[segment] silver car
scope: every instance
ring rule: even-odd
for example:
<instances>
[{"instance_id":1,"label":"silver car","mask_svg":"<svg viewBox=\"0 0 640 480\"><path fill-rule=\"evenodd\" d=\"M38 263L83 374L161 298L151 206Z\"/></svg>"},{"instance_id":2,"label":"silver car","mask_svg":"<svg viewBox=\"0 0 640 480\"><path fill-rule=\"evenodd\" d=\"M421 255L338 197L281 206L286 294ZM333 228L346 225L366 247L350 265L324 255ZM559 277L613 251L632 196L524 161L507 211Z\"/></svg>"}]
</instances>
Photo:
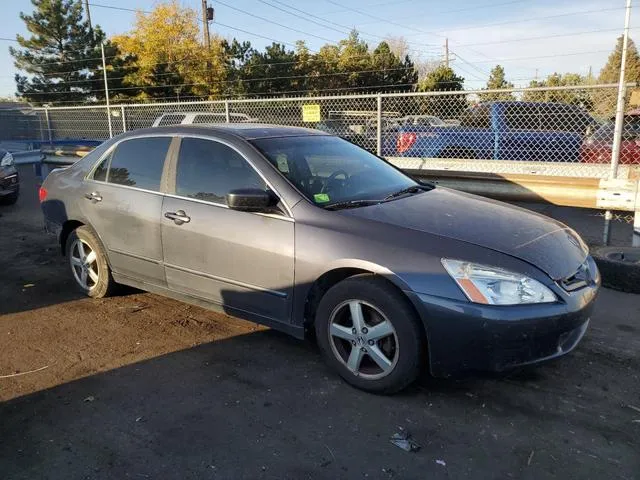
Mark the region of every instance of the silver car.
<instances>
[{"instance_id":1,"label":"silver car","mask_svg":"<svg viewBox=\"0 0 640 480\"><path fill-rule=\"evenodd\" d=\"M302 338L312 330L329 365L351 384L370 392L391 393L411 384L425 366L434 376L447 376L475 370L500 371L559 357L574 349L586 332L600 277L584 243L574 231L555 221L516 207L416 181L378 157L336 136L309 129L244 124L221 126L173 126L134 131L115 137L69 168L51 173L39 192L48 231L55 233L77 285L90 297L105 297L122 283L255 321Z\"/></svg>"}]
</instances>

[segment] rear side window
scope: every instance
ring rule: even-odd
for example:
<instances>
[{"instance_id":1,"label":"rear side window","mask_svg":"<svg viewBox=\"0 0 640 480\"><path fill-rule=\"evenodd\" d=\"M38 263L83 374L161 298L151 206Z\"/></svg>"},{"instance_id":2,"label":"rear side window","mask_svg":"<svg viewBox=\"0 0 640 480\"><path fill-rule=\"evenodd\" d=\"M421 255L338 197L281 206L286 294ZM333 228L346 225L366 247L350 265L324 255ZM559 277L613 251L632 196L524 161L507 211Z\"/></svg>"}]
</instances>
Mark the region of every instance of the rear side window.
<instances>
[{"instance_id":1,"label":"rear side window","mask_svg":"<svg viewBox=\"0 0 640 480\"><path fill-rule=\"evenodd\" d=\"M229 191L242 188L258 188L266 191L266 184L254 169L240 154L233 149L221 143L210 140L194 138L182 138L176 173L176 195L217 203L226 204L226 196Z\"/></svg>"},{"instance_id":2,"label":"rear side window","mask_svg":"<svg viewBox=\"0 0 640 480\"><path fill-rule=\"evenodd\" d=\"M158 125L159 126L166 126L182 124L180 123L185 119L185 115L181 114L169 114L161 117L160 121Z\"/></svg>"},{"instance_id":3,"label":"rear side window","mask_svg":"<svg viewBox=\"0 0 640 480\"><path fill-rule=\"evenodd\" d=\"M540 130L540 112L538 106L524 103L511 103L506 106L505 111L505 118L508 129L521 130Z\"/></svg>"},{"instance_id":4,"label":"rear side window","mask_svg":"<svg viewBox=\"0 0 640 480\"><path fill-rule=\"evenodd\" d=\"M557 105L554 104L550 105L540 105L541 121L541 129L546 130L569 132L584 134L591 121L585 113L576 106L567 104Z\"/></svg>"},{"instance_id":5,"label":"rear side window","mask_svg":"<svg viewBox=\"0 0 640 480\"><path fill-rule=\"evenodd\" d=\"M92 178L97 181L106 181L107 177L107 173L110 160L113 152L111 152L108 156L103 159L98 166L94 171Z\"/></svg>"},{"instance_id":6,"label":"rear side window","mask_svg":"<svg viewBox=\"0 0 640 480\"><path fill-rule=\"evenodd\" d=\"M140 138L123 141L115 149L94 171L93 179L115 184L128 186L155 191L159 190L165 158L171 141L171 137L150 137L148 138Z\"/></svg>"},{"instance_id":7,"label":"rear side window","mask_svg":"<svg viewBox=\"0 0 640 480\"><path fill-rule=\"evenodd\" d=\"M469 109L463 113L460 119L460 125L464 127L473 128L491 129L491 118L490 105L484 104Z\"/></svg>"}]
</instances>

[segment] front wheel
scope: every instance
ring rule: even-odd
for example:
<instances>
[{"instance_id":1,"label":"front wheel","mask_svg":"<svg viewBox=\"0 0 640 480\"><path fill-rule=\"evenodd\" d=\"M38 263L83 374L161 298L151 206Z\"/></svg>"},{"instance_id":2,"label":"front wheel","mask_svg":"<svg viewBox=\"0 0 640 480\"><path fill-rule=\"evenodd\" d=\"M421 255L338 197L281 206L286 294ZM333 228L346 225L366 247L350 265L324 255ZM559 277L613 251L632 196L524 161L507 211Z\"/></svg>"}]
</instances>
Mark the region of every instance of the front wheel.
<instances>
[{"instance_id":1,"label":"front wheel","mask_svg":"<svg viewBox=\"0 0 640 480\"><path fill-rule=\"evenodd\" d=\"M81 291L92 298L102 298L111 295L116 288L116 284L112 277L104 249L96 234L89 227L81 226L71 233L67 240L66 251L72 275Z\"/></svg>"},{"instance_id":2,"label":"front wheel","mask_svg":"<svg viewBox=\"0 0 640 480\"><path fill-rule=\"evenodd\" d=\"M384 279L378 276L366 274L349 278L335 285L321 298L316 315L315 328L318 344L327 363L333 368L350 384L365 391L388 394L396 392L406 387L418 377L424 362L425 354L424 332L419 319L407 299Z\"/></svg>"}]
</instances>

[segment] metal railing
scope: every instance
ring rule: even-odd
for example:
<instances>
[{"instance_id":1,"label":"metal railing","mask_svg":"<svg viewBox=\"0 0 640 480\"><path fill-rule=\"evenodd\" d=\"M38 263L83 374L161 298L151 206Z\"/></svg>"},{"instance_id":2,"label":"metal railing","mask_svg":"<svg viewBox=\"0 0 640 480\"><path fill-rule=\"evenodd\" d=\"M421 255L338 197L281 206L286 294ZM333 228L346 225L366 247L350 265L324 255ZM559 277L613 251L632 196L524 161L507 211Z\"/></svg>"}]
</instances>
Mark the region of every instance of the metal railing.
<instances>
[{"instance_id":1,"label":"metal railing","mask_svg":"<svg viewBox=\"0 0 640 480\"><path fill-rule=\"evenodd\" d=\"M194 123L220 123L253 122L316 128L341 136L379 155L419 163L421 171L481 172L498 175L539 175L561 177L568 183L574 178L605 179L611 177L618 84L488 90L249 99L40 108L0 111L0 140L28 140L46 143L101 141L126 131L150 127L156 123L167 125L183 122L189 114ZM633 175L633 165L640 165L640 111L634 112L628 101L636 84L626 84L625 115L618 122L622 133L616 172L628 178Z\"/></svg>"}]
</instances>

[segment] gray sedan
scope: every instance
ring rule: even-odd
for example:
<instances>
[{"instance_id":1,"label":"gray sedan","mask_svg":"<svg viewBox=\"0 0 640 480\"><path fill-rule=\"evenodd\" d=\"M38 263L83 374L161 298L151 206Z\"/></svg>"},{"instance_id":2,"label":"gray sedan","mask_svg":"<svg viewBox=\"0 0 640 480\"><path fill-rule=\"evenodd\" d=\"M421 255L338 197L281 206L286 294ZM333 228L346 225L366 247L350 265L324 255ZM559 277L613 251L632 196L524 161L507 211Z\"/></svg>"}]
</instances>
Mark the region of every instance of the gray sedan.
<instances>
[{"instance_id":1,"label":"gray sedan","mask_svg":"<svg viewBox=\"0 0 640 480\"><path fill-rule=\"evenodd\" d=\"M221 126L173 126L134 131L115 137L69 168L51 173L39 192L48 231L55 232L76 284L90 297L105 297L122 283L262 323L300 338L313 330L326 361L348 382L369 392L395 393L412 382L426 366L434 376L447 376L475 370L500 371L559 357L574 349L586 332L600 277L584 243L574 231L553 220L516 207L415 181L383 160L342 139L315 130L246 124Z\"/></svg>"}]
</instances>

